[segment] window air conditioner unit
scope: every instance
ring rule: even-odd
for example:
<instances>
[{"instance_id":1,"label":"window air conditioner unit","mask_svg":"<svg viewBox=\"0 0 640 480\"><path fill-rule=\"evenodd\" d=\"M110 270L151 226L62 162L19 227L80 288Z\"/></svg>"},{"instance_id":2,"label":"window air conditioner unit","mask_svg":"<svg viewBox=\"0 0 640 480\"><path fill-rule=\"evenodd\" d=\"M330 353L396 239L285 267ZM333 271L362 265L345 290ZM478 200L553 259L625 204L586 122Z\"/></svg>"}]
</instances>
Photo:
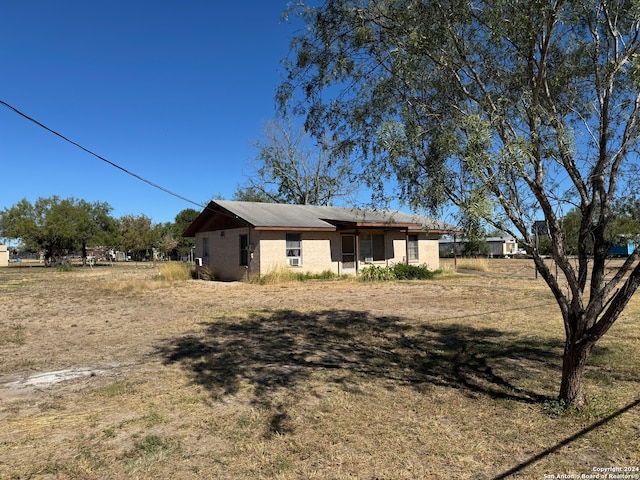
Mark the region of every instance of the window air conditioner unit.
<instances>
[{"instance_id":1,"label":"window air conditioner unit","mask_svg":"<svg viewBox=\"0 0 640 480\"><path fill-rule=\"evenodd\" d=\"M300 258L295 257L293 258L289 258L289 266L299 266L300 264Z\"/></svg>"},{"instance_id":2,"label":"window air conditioner unit","mask_svg":"<svg viewBox=\"0 0 640 480\"><path fill-rule=\"evenodd\" d=\"M373 263L374 260L373 257L365 257L365 263Z\"/></svg>"}]
</instances>

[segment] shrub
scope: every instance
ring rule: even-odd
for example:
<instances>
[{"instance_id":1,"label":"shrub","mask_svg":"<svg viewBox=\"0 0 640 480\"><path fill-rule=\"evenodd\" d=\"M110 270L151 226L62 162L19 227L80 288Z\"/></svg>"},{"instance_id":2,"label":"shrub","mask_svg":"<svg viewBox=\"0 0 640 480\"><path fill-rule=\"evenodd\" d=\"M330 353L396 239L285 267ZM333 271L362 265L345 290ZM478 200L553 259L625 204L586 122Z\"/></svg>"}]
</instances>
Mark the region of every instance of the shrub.
<instances>
[{"instance_id":1,"label":"shrub","mask_svg":"<svg viewBox=\"0 0 640 480\"><path fill-rule=\"evenodd\" d=\"M433 279L437 272L428 269L427 265L409 265L402 263L398 263L393 266L393 272L396 278L400 280L418 280Z\"/></svg>"},{"instance_id":2,"label":"shrub","mask_svg":"<svg viewBox=\"0 0 640 480\"><path fill-rule=\"evenodd\" d=\"M373 265L369 265L361 270L359 275L359 279L363 281L386 281L395 280L396 276L394 272L390 268Z\"/></svg>"}]
</instances>

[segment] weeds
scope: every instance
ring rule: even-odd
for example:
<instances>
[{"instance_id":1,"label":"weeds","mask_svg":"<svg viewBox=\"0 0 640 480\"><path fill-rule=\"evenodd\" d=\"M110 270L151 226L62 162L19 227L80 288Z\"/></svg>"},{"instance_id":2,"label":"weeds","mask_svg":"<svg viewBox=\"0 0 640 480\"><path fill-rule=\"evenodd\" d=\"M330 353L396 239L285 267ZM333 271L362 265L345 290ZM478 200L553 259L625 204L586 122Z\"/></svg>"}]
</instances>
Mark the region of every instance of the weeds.
<instances>
[{"instance_id":1,"label":"weeds","mask_svg":"<svg viewBox=\"0 0 640 480\"><path fill-rule=\"evenodd\" d=\"M188 264L181 262L168 262L160 265L156 279L164 281L182 281L192 279L192 274L191 268Z\"/></svg>"},{"instance_id":2,"label":"weeds","mask_svg":"<svg viewBox=\"0 0 640 480\"><path fill-rule=\"evenodd\" d=\"M458 260L457 265L458 269L468 270L472 270L485 272L489 270L488 265L487 259L481 258L466 258Z\"/></svg>"},{"instance_id":3,"label":"weeds","mask_svg":"<svg viewBox=\"0 0 640 480\"><path fill-rule=\"evenodd\" d=\"M274 267L270 272L263 275L256 275L251 278L250 282L255 284L264 285L276 285L285 283L300 282L316 280L332 280L348 278L347 274L341 276L329 270L324 271L316 274L308 272L298 272L285 266Z\"/></svg>"},{"instance_id":4,"label":"weeds","mask_svg":"<svg viewBox=\"0 0 640 480\"><path fill-rule=\"evenodd\" d=\"M169 455L173 448L171 444L158 435L153 434L145 436L143 440L134 442L134 448L125 455L130 459L129 466L133 469L138 469L147 467L153 463L165 460Z\"/></svg>"},{"instance_id":5,"label":"weeds","mask_svg":"<svg viewBox=\"0 0 640 480\"><path fill-rule=\"evenodd\" d=\"M26 342L26 328L22 325L12 325L6 327L0 324L0 345L8 344L12 344L18 346L24 345Z\"/></svg>"},{"instance_id":6,"label":"weeds","mask_svg":"<svg viewBox=\"0 0 640 480\"><path fill-rule=\"evenodd\" d=\"M119 380L100 388L96 390L96 394L107 398L111 398L123 395L128 395L132 394L136 392L133 382L126 380Z\"/></svg>"}]
</instances>

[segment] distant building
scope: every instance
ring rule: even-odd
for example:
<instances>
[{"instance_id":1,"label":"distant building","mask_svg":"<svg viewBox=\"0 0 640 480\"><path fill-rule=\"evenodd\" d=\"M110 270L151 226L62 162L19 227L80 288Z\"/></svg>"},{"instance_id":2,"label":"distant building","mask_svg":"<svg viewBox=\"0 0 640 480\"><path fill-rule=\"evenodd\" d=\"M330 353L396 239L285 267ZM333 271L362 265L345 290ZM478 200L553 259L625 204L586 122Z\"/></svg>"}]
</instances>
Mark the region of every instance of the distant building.
<instances>
[{"instance_id":1,"label":"distant building","mask_svg":"<svg viewBox=\"0 0 640 480\"><path fill-rule=\"evenodd\" d=\"M512 237L487 237L485 241L488 247L488 255L491 257L509 257L518 253L518 244L516 239ZM439 242L439 251L441 257L449 257L455 255L462 255L465 251L466 241L464 238L455 240L450 238L446 239L441 239Z\"/></svg>"},{"instance_id":2,"label":"distant building","mask_svg":"<svg viewBox=\"0 0 640 480\"><path fill-rule=\"evenodd\" d=\"M0 245L0 267L7 267L9 263L9 253L8 249L6 245Z\"/></svg>"},{"instance_id":3,"label":"distant building","mask_svg":"<svg viewBox=\"0 0 640 480\"><path fill-rule=\"evenodd\" d=\"M624 257L631 255L635 250L635 246L633 242L627 242L629 243L616 244L612 244L609 249L609 255L613 256L617 256Z\"/></svg>"}]
</instances>

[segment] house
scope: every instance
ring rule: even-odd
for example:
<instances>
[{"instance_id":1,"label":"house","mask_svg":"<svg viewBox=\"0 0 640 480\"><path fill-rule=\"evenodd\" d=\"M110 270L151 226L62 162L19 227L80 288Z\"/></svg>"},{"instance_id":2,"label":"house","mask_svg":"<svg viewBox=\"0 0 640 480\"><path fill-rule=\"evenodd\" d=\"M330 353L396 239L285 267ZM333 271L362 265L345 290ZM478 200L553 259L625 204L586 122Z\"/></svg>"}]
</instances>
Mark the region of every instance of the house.
<instances>
[{"instance_id":1,"label":"house","mask_svg":"<svg viewBox=\"0 0 640 480\"><path fill-rule=\"evenodd\" d=\"M518 243L516 239L512 237L487 237L486 241L489 247L489 256L507 257L517 254L518 250Z\"/></svg>"},{"instance_id":2,"label":"house","mask_svg":"<svg viewBox=\"0 0 640 480\"><path fill-rule=\"evenodd\" d=\"M366 264L386 266L396 263L425 264L432 269L439 269L438 240L440 235L456 229L429 218L395 211L319 206L230 201L215 200L211 202L183 233L183 237L196 237L195 257L220 280L247 280L257 274L265 274L282 267L302 272L320 273L328 270L336 274L355 274Z\"/></svg>"},{"instance_id":3,"label":"house","mask_svg":"<svg viewBox=\"0 0 640 480\"><path fill-rule=\"evenodd\" d=\"M519 250L517 240L512 237L487 237L485 241L487 245L487 254L491 257L508 257L517 254ZM444 257L451 256L455 253L459 255L464 253L466 240L464 238L460 239L449 239L440 239L439 246L440 256Z\"/></svg>"}]
</instances>

